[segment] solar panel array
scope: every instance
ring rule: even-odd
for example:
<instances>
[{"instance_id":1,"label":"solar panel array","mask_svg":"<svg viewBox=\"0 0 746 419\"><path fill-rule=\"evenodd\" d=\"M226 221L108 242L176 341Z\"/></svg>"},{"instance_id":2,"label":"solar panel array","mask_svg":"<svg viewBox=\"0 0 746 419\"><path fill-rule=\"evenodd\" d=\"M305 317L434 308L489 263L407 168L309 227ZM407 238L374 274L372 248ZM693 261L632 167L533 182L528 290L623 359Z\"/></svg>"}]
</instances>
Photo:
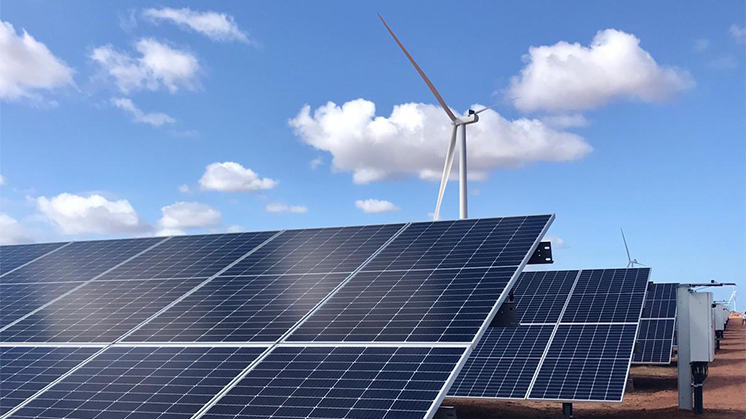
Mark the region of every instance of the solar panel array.
<instances>
[{"instance_id":1,"label":"solar panel array","mask_svg":"<svg viewBox=\"0 0 746 419\"><path fill-rule=\"evenodd\" d=\"M621 401L623 395L649 275L649 268L524 272L514 288L519 326L515 328L501 327L490 328L475 349L450 390L450 396L489 398L571 401Z\"/></svg>"},{"instance_id":2,"label":"solar panel array","mask_svg":"<svg viewBox=\"0 0 746 419\"><path fill-rule=\"evenodd\" d=\"M656 284L651 282L649 291L645 301L645 307L640 323L640 328L637 338L637 346L633 359L634 364L658 364L669 365L671 361L675 337L677 288L678 284L674 283Z\"/></svg>"},{"instance_id":3,"label":"solar panel array","mask_svg":"<svg viewBox=\"0 0 746 419\"><path fill-rule=\"evenodd\" d=\"M1 418L52 418L313 417L430 418L458 371L554 217L531 216L439 222L69 243L41 250L0 248L10 267L0 278L3 295L0 329L0 374L3 384L0 393Z\"/></svg>"}]
</instances>

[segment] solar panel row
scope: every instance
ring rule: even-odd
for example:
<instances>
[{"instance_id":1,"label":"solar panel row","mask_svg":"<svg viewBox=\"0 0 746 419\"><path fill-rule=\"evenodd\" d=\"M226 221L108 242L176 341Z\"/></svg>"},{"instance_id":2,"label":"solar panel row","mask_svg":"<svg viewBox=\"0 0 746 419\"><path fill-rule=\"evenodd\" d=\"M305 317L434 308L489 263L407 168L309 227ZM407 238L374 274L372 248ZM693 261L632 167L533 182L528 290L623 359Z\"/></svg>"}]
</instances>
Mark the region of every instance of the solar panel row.
<instances>
[{"instance_id":1,"label":"solar panel row","mask_svg":"<svg viewBox=\"0 0 746 419\"><path fill-rule=\"evenodd\" d=\"M552 215L432 223L286 231L279 233L257 233L134 240L125 244L120 241L72 243L0 278L1 286L34 285L32 292L42 296L14 307L16 313L41 305L0 328L0 341L52 344L89 360L37 375L37 387L23 387L32 393L49 385L45 391L17 408L24 396L5 397L5 383L0 397L6 410L16 408L11 417L188 417L198 410L208 417L266 417L267 412L300 417L422 417L434 413L455 370L464 362L467 348L475 342L550 223ZM62 283L74 285L73 291L44 303L45 290ZM234 394L254 397L250 407L235 412ZM310 339L303 327L314 327L327 321L329 328ZM98 342L109 348L90 359L99 348L74 346ZM6 377L6 362L2 360L0 374ZM268 342L255 346L245 342ZM455 342L450 346L432 343Z\"/></svg>"},{"instance_id":2,"label":"solar panel row","mask_svg":"<svg viewBox=\"0 0 746 419\"><path fill-rule=\"evenodd\" d=\"M640 324L640 328L637 339L637 347L633 359L634 364L661 364L666 365L671 363L673 348L675 341L676 307L676 296L678 284L674 283L659 284L651 283L645 302L645 306Z\"/></svg>"},{"instance_id":3,"label":"solar panel row","mask_svg":"<svg viewBox=\"0 0 746 419\"><path fill-rule=\"evenodd\" d=\"M480 342L451 389L451 396L544 400L579 401L621 401L623 394L649 274L649 268L532 272L524 272L514 289L520 324L518 328L491 328Z\"/></svg>"}]
</instances>

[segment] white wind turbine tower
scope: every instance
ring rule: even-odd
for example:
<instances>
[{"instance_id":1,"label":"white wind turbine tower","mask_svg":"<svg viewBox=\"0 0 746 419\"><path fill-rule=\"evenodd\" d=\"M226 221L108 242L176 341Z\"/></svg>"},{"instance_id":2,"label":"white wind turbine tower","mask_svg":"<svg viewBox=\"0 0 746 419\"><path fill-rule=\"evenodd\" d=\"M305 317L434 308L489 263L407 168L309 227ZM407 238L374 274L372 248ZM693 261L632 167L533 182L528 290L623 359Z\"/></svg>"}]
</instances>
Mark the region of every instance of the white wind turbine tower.
<instances>
[{"instance_id":1,"label":"white wind turbine tower","mask_svg":"<svg viewBox=\"0 0 746 419\"><path fill-rule=\"evenodd\" d=\"M449 117L453 126L450 144L447 150L438 197L434 214L434 220L438 220L441 205L446 186L453 162L457 136L458 127L461 126L459 166L460 206L459 218L464 219L468 217L467 202L467 159L466 136L466 126L479 121L478 114L488 109L488 107L475 111L470 109L465 116L457 117L447 105L442 97L428 78L406 49L386 23L382 16L378 15L383 24L432 92L441 106Z\"/></svg>"},{"instance_id":2,"label":"white wind turbine tower","mask_svg":"<svg viewBox=\"0 0 746 419\"><path fill-rule=\"evenodd\" d=\"M624 243L628 259L627 269L628 268L632 268L636 266L634 265L647 266L643 264L642 264L637 261L637 259L632 259L629 250L624 233L622 228L620 228Z\"/></svg>"}]
</instances>

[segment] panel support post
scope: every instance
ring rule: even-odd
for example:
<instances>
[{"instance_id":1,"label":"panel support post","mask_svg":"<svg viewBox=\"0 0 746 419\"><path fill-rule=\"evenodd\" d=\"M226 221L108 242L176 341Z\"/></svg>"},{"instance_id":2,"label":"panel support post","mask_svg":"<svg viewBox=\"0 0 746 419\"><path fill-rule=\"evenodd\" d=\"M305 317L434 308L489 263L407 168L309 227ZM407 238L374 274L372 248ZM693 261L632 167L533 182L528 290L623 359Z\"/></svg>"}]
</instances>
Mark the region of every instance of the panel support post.
<instances>
[{"instance_id":1,"label":"panel support post","mask_svg":"<svg viewBox=\"0 0 746 419\"><path fill-rule=\"evenodd\" d=\"M573 404L571 403L563 403L562 406L563 417L568 419L572 419L573 417Z\"/></svg>"},{"instance_id":2,"label":"panel support post","mask_svg":"<svg viewBox=\"0 0 746 419\"><path fill-rule=\"evenodd\" d=\"M678 403L679 409L692 411L692 381L690 337L690 321L689 306L690 298L689 294L690 290L688 285L682 284L677 287L677 355L678 381Z\"/></svg>"}]
</instances>

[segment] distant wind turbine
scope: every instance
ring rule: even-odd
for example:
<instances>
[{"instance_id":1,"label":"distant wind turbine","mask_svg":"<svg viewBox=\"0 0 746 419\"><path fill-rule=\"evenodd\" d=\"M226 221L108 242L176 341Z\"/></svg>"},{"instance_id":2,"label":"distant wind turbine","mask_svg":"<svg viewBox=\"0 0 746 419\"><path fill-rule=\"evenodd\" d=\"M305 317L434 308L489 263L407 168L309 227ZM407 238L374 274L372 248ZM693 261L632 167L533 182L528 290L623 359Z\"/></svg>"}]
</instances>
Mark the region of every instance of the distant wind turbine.
<instances>
[{"instance_id":1,"label":"distant wind turbine","mask_svg":"<svg viewBox=\"0 0 746 419\"><path fill-rule=\"evenodd\" d=\"M467 189L467 158L466 135L466 125L472 124L479 121L478 114L494 106L486 107L477 111L469 109L466 115L457 117L447 105L442 97L432 83L425 74L393 32L379 13L378 16L387 30L427 85L435 97L450 119L453 126L452 130L451 139L446 155L437 202L434 214L434 220L438 220L442 201L454 158L458 126L462 127L460 140L459 169L460 205L459 218L463 219L468 218Z\"/></svg>"},{"instance_id":2,"label":"distant wind turbine","mask_svg":"<svg viewBox=\"0 0 746 419\"><path fill-rule=\"evenodd\" d=\"M632 268L636 266L634 265L647 266L643 264L638 262L637 259L632 259L630 253L624 233L622 228L620 228L620 229L623 239L626 251L628 260L627 268Z\"/></svg>"}]
</instances>

